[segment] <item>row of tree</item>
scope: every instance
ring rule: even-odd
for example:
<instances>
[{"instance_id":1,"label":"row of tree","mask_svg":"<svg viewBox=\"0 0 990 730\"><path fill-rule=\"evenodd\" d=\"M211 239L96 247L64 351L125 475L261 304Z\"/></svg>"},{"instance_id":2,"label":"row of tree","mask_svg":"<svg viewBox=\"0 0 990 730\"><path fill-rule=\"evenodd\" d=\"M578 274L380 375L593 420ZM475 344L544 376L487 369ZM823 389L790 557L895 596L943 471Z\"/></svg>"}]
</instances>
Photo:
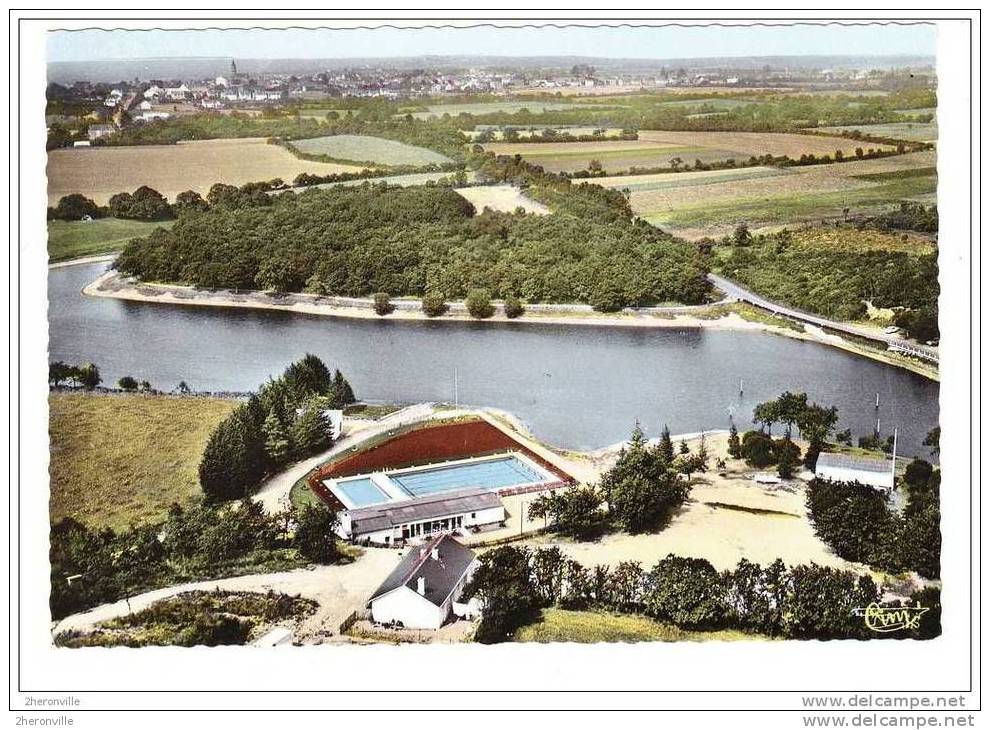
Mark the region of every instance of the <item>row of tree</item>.
<instances>
[{"instance_id":1,"label":"row of tree","mask_svg":"<svg viewBox=\"0 0 990 730\"><path fill-rule=\"evenodd\" d=\"M67 385L92 390L96 389L102 381L101 375L98 366L92 363L87 363L80 365L73 365L60 361L52 361L49 365L49 372L48 381L51 386L57 388Z\"/></svg>"},{"instance_id":2,"label":"row of tree","mask_svg":"<svg viewBox=\"0 0 990 730\"><path fill-rule=\"evenodd\" d=\"M267 515L259 503L246 499L240 502L221 505L206 502L185 508L174 505L162 523L138 526L119 532L109 529L95 530L69 517L52 526L50 541L51 583L50 606L54 619L135 594L180 582L228 575L234 572L256 572L294 567L306 562L329 563L341 559L334 533L338 515L319 505Z\"/></svg>"},{"instance_id":3,"label":"row of tree","mask_svg":"<svg viewBox=\"0 0 990 730\"><path fill-rule=\"evenodd\" d=\"M315 355L308 354L299 361L289 366L282 376L269 380L253 395L217 425L207 442L199 467L200 484L207 498L214 501L238 499L251 493L264 477L290 462L326 450L332 444L332 430L326 412L356 401L351 387L339 370L333 372Z\"/></svg>"},{"instance_id":4,"label":"row of tree","mask_svg":"<svg viewBox=\"0 0 990 730\"><path fill-rule=\"evenodd\" d=\"M541 608L553 606L575 610L595 610L646 615L658 621L689 630L737 629L765 636L798 639L863 639L890 636L869 631L857 611L880 602L881 592L870 576L813 564L788 567L779 559L765 567L742 559L734 570L718 571L707 560L669 555L647 571L638 562L623 562L612 568L600 564L589 570L554 547L534 550L504 545L480 555L480 564L464 594L480 599L483 616L474 637L483 644L510 640L517 629L538 619ZM927 589L911 596L910 606L917 602L928 609L919 627L898 637L931 638L940 634L940 596L937 590Z\"/></svg>"}]
</instances>

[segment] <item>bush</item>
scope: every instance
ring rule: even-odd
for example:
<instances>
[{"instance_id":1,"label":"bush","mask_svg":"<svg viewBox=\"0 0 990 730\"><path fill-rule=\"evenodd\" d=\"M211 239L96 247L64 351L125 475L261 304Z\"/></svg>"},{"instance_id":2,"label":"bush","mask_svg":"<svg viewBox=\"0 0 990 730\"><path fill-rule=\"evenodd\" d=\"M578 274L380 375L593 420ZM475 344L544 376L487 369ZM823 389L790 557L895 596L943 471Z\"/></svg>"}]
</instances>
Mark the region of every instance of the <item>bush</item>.
<instances>
[{"instance_id":1,"label":"bush","mask_svg":"<svg viewBox=\"0 0 990 730\"><path fill-rule=\"evenodd\" d=\"M671 622L678 626L691 629L718 628L724 620L725 587L721 576L709 562L703 559L669 555L655 565L650 576L651 589L646 599L647 614L659 620Z\"/></svg>"},{"instance_id":2,"label":"bush","mask_svg":"<svg viewBox=\"0 0 990 730\"><path fill-rule=\"evenodd\" d=\"M373 295L374 307L374 311L380 316L385 316L393 312L395 308L391 302L388 294L383 292L378 292Z\"/></svg>"},{"instance_id":3,"label":"bush","mask_svg":"<svg viewBox=\"0 0 990 730\"><path fill-rule=\"evenodd\" d=\"M466 308L471 316L478 319L488 318L493 316L495 310L491 303L490 295L486 289L472 289L468 294L465 301Z\"/></svg>"},{"instance_id":4,"label":"bush","mask_svg":"<svg viewBox=\"0 0 990 730\"><path fill-rule=\"evenodd\" d=\"M429 317L437 317L442 315L447 312L448 307L442 295L438 293L427 292L422 299L422 311Z\"/></svg>"},{"instance_id":5,"label":"bush","mask_svg":"<svg viewBox=\"0 0 990 730\"><path fill-rule=\"evenodd\" d=\"M119 379L117 384L120 389L128 392L137 390L138 386L136 379L130 376L124 376Z\"/></svg>"},{"instance_id":6,"label":"bush","mask_svg":"<svg viewBox=\"0 0 990 730\"><path fill-rule=\"evenodd\" d=\"M94 201L80 194L76 193L62 197L54 208L49 208L49 218L70 221L78 221L88 216L95 219L103 216L103 211Z\"/></svg>"},{"instance_id":7,"label":"bush","mask_svg":"<svg viewBox=\"0 0 990 730\"><path fill-rule=\"evenodd\" d=\"M524 306L519 298L515 297L508 297L504 303L504 313L507 318L512 319L522 316L525 310Z\"/></svg>"}]
</instances>

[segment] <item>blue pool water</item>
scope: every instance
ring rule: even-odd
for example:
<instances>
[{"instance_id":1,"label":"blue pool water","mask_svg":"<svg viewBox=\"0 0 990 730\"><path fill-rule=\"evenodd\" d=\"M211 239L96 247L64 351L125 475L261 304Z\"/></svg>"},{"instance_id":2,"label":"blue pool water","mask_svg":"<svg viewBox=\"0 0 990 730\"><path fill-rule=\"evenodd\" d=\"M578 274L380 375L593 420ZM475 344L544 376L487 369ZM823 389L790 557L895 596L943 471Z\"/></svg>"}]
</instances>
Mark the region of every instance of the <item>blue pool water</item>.
<instances>
[{"instance_id":1,"label":"blue pool water","mask_svg":"<svg viewBox=\"0 0 990 730\"><path fill-rule=\"evenodd\" d=\"M414 497L434 493L472 487L484 487L493 490L517 485L544 481L545 477L528 466L514 456L510 456L479 462L444 466L410 472L389 474L389 478Z\"/></svg>"},{"instance_id":2,"label":"blue pool water","mask_svg":"<svg viewBox=\"0 0 990 730\"><path fill-rule=\"evenodd\" d=\"M386 501L388 496L368 478L359 478L350 480L338 481L335 486L355 507L361 507Z\"/></svg>"}]
</instances>

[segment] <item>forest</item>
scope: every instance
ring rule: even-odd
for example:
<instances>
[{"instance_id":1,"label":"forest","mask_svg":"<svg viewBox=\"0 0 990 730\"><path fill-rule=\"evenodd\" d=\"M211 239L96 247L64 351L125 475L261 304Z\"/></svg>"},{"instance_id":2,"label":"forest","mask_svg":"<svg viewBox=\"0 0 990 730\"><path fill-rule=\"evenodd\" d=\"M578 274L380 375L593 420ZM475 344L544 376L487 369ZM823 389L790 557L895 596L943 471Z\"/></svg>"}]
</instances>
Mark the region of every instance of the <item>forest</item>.
<instances>
[{"instance_id":1,"label":"forest","mask_svg":"<svg viewBox=\"0 0 990 730\"><path fill-rule=\"evenodd\" d=\"M480 171L494 179L529 185L528 193L556 211L547 216L487 211L477 216L472 205L453 190L439 187L396 187L380 184L279 193L256 205L241 195L228 201L219 196L206 208L186 208L170 231L158 230L146 238L131 241L116 262L119 271L150 281L178 282L213 289L259 289L278 293L305 291L322 295L364 296L381 292L394 296L439 294L448 299L463 298L471 288L485 289L495 298L518 297L530 302L588 302L603 312L664 302L703 303L710 291L705 260L694 246L677 240L643 222L634 222L623 194L591 185L573 185L516 160L498 162L489 156Z\"/></svg>"}]
</instances>

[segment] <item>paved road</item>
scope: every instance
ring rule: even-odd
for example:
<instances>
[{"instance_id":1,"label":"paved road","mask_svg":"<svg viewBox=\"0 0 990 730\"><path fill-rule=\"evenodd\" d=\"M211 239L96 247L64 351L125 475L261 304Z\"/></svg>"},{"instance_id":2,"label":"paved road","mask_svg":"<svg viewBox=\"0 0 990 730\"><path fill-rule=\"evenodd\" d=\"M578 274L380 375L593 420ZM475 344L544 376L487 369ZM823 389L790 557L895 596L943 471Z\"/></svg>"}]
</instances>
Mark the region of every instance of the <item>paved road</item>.
<instances>
[{"instance_id":1,"label":"paved road","mask_svg":"<svg viewBox=\"0 0 990 730\"><path fill-rule=\"evenodd\" d=\"M898 337L844 323L834 321L773 302L723 277L710 273L707 278L730 298L748 303L776 314L782 315L824 328L879 342L908 352L913 355L938 364L938 348L914 343Z\"/></svg>"}]
</instances>

